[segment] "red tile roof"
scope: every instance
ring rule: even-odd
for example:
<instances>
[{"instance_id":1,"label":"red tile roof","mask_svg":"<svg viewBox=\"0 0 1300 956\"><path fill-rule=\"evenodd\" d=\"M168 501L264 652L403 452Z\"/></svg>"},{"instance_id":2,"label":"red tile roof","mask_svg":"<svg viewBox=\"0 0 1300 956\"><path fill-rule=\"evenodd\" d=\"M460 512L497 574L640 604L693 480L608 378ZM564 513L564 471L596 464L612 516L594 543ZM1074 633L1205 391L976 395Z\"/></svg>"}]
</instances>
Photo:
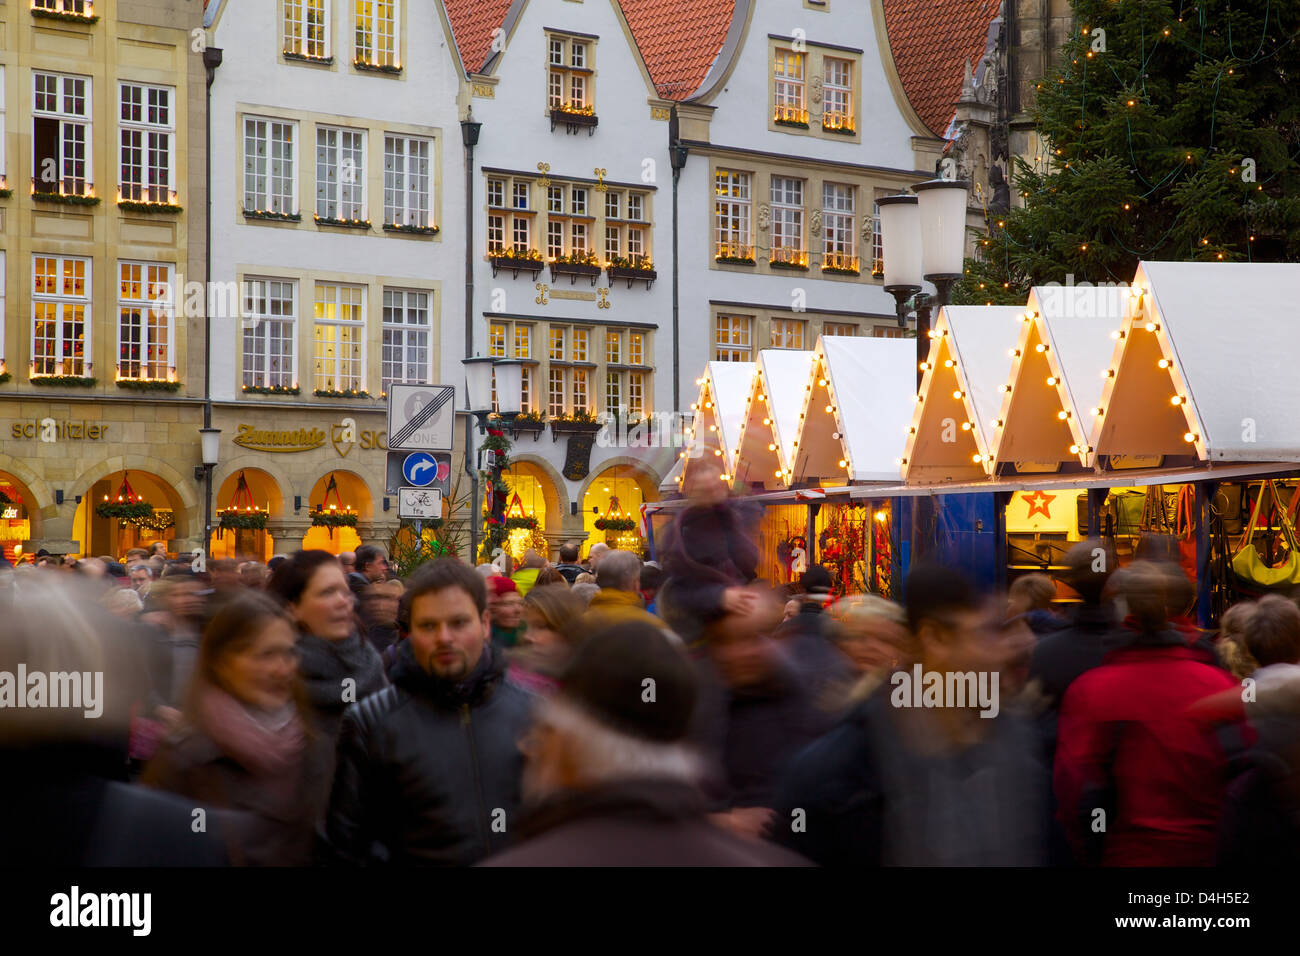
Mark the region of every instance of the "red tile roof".
<instances>
[{"instance_id":1,"label":"red tile roof","mask_svg":"<svg viewBox=\"0 0 1300 956\"><path fill-rule=\"evenodd\" d=\"M884 0L886 27L897 70L909 101L925 125L938 136L943 136L953 116L955 105L960 96L966 61L976 70L985 52L989 24L999 14L1000 0Z\"/></svg>"},{"instance_id":2,"label":"red tile roof","mask_svg":"<svg viewBox=\"0 0 1300 956\"><path fill-rule=\"evenodd\" d=\"M493 30L502 26L513 0L443 0L462 62L467 73L475 73L481 70L488 57L491 48Z\"/></svg>"},{"instance_id":3,"label":"red tile roof","mask_svg":"<svg viewBox=\"0 0 1300 956\"><path fill-rule=\"evenodd\" d=\"M684 100L696 92L712 67L724 42L733 17L736 0L620 0L620 5L659 95L667 99Z\"/></svg>"}]
</instances>

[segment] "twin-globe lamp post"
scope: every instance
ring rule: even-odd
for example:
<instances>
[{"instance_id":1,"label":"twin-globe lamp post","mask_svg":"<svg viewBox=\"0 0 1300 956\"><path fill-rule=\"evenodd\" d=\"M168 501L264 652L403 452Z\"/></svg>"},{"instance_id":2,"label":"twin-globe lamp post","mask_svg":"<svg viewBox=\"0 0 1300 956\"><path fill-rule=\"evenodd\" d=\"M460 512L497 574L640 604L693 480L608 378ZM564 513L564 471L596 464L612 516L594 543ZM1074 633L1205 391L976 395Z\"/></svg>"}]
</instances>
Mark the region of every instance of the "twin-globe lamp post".
<instances>
[{"instance_id":1,"label":"twin-globe lamp post","mask_svg":"<svg viewBox=\"0 0 1300 956\"><path fill-rule=\"evenodd\" d=\"M885 291L894 295L899 327L905 326L910 310L916 313L916 353L918 394L923 376L923 364L928 356L931 312L947 305L952 285L963 276L968 182L939 179L913 185L914 194L879 198ZM911 561L921 559L934 538L934 508L928 496L913 497ZM922 282L930 282L936 289L935 295L922 294Z\"/></svg>"},{"instance_id":2,"label":"twin-globe lamp post","mask_svg":"<svg viewBox=\"0 0 1300 956\"><path fill-rule=\"evenodd\" d=\"M493 387L495 382L495 410L499 417L502 429L513 429L514 421L521 412L523 360L477 356L462 360L466 377L467 408L477 421L479 435L486 434L489 415L493 412ZM477 561L479 535L478 470L476 466L474 473L470 518L471 552ZM496 496L493 500L492 518L503 521L506 504L504 497ZM499 456L494 456L489 479L495 488L502 471ZM477 442L466 449L470 461L477 461Z\"/></svg>"}]
</instances>

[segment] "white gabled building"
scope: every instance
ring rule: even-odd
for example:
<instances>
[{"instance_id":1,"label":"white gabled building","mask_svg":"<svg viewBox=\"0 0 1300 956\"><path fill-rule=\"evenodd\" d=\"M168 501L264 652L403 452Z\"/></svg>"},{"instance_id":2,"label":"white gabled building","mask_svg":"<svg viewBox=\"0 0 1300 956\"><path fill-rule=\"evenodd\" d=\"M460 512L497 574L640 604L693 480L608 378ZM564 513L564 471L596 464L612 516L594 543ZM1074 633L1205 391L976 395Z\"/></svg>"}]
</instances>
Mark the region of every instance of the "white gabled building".
<instances>
[{"instance_id":1,"label":"white gabled building","mask_svg":"<svg viewBox=\"0 0 1300 956\"><path fill-rule=\"evenodd\" d=\"M363 540L385 542L397 525L396 508L385 495L385 392L389 382L461 381L464 303L464 168L457 100L463 81L441 4L380 0L355 4L348 0L213 0L205 15L207 46L223 51L211 85L211 278L219 291L213 313L211 377L215 425L222 430L214 509L228 507L243 476L256 506L269 508L269 540L238 538L239 549L288 551L305 546L347 549ZM310 511L322 504L358 513L357 533L311 526ZM232 546L228 535L214 551Z\"/></svg>"}]
</instances>

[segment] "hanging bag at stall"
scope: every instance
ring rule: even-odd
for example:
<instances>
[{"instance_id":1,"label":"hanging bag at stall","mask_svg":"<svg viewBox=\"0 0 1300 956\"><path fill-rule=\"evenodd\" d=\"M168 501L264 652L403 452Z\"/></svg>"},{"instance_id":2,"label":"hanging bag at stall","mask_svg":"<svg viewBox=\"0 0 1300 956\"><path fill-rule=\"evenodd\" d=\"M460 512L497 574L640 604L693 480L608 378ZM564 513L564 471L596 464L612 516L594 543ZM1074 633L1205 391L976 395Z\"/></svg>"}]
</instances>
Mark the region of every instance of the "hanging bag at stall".
<instances>
[{"instance_id":1,"label":"hanging bag at stall","mask_svg":"<svg viewBox=\"0 0 1300 956\"><path fill-rule=\"evenodd\" d=\"M1297 550L1295 532L1288 515L1280 509L1282 533L1288 546L1285 558L1275 567L1270 567L1260 555L1253 541L1255 531L1265 500L1270 498L1276 503L1278 499L1274 482L1268 481L1258 496L1240 546L1232 558L1231 564L1234 574L1249 588L1276 588L1300 584L1300 554Z\"/></svg>"},{"instance_id":2,"label":"hanging bag at stall","mask_svg":"<svg viewBox=\"0 0 1300 956\"><path fill-rule=\"evenodd\" d=\"M1177 546L1179 553L1178 562L1193 583L1197 582L1197 540L1195 532L1196 524L1195 518L1196 496L1194 487L1190 484L1183 484L1177 494L1177 503L1175 517L1175 530L1177 537Z\"/></svg>"}]
</instances>

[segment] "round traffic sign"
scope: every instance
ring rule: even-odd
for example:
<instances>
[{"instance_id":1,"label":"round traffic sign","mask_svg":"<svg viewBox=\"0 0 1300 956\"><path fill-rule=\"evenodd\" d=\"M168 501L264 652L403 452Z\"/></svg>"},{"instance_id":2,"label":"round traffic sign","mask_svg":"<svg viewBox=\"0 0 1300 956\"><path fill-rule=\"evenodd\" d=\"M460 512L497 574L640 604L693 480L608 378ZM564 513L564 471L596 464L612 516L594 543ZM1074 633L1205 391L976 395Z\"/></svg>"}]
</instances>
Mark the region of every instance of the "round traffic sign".
<instances>
[{"instance_id":1,"label":"round traffic sign","mask_svg":"<svg viewBox=\"0 0 1300 956\"><path fill-rule=\"evenodd\" d=\"M402 470L404 479L409 485L421 487L433 484L438 478L438 463L433 454L426 452L414 452L407 456L403 462Z\"/></svg>"}]
</instances>

